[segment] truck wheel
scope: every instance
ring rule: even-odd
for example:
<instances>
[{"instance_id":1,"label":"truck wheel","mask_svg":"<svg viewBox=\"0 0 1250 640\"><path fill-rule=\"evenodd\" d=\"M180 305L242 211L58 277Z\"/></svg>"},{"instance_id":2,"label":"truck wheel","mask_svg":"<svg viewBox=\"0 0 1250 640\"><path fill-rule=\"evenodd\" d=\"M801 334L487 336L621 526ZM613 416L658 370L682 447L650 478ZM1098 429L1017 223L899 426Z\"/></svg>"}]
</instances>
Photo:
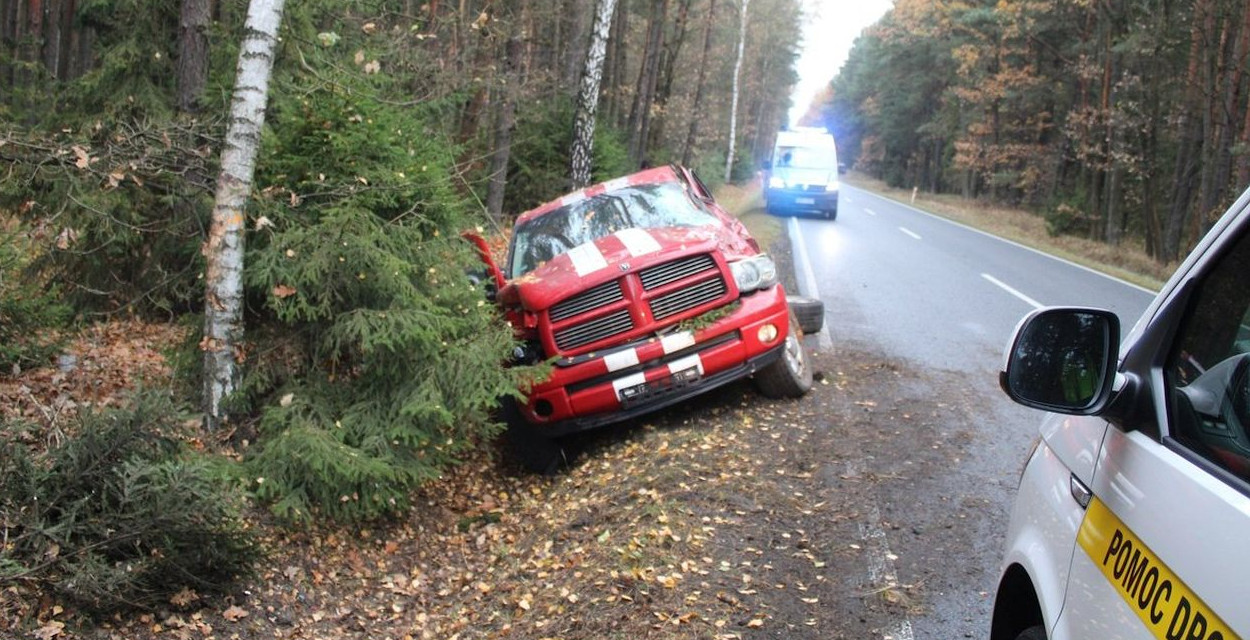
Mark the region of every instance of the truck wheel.
<instances>
[{"instance_id":1,"label":"truck wheel","mask_svg":"<svg viewBox=\"0 0 1250 640\"><path fill-rule=\"evenodd\" d=\"M754 378L758 389L764 396L775 399L786 398L799 398L806 394L812 386L813 376L805 350L801 340L802 332L794 313L791 311L788 334L785 339L781 357L756 373Z\"/></svg>"},{"instance_id":2,"label":"truck wheel","mask_svg":"<svg viewBox=\"0 0 1250 640\"><path fill-rule=\"evenodd\" d=\"M787 303L797 320L801 330L804 335L819 333L823 327L824 321L824 305L821 300L800 296L787 296Z\"/></svg>"},{"instance_id":3,"label":"truck wheel","mask_svg":"<svg viewBox=\"0 0 1250 640\"><path fill-rule=\"evenodd\" d=\"M506 426L505 439L513 455L528 471L543 475L554 475L565 460L564 452L558 440L542 434L523 418L517 405L516 398L505 397L500 400L500 417Z\"/></svg>"}]
</instances>

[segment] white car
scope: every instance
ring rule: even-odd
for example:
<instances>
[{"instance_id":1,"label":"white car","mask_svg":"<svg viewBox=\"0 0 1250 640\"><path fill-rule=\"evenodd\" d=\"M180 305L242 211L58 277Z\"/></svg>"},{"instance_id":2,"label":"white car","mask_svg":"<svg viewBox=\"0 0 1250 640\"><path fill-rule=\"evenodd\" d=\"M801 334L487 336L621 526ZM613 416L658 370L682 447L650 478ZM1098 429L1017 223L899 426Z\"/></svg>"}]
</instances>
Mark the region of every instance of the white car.
<instances>
[{"instance_id":1,"label":"white car","mask_svg":"<svg viewBox=\"0 0 1250 640\"><path fill-rule=\"evenodd\" d=\"M1008 350L1000 381L1008 395L1024 405L1053 412L1043 422L1040 440L1025 467L1011 518L991 626L991 639L1111 640L1115 639L1226 640L1250 636L1250 207L1250 191L1246 191L1188 257L1121 344L1117 316L1098 309L1046 308L1024 318Z\"/></svg>"}]
</instances>

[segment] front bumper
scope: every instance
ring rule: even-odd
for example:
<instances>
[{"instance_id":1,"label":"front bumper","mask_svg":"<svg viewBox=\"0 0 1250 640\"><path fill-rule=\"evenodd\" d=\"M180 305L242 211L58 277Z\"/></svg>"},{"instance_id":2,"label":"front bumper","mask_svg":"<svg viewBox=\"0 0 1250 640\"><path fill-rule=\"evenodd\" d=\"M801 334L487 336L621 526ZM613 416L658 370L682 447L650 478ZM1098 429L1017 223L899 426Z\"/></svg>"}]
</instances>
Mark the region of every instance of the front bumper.
<instances>
[{"instance_id":1,"label":"front bumper","mask_svg":"<svg viewBox=\"0 0 1250 640\"><path fill-rule=\"evenodd\" d=\"M838 190L826 191L783 189L766 189L765 196L768 210L810 210L829 211L837 209L838 199Z\"/></svg>"},{"instance_id":2,"label":"front bumper","mask_svg":"<svg viewBox=\"0 0 1250 640\"><path fill-rule=\"evenodd\" d=\"M550 378L531 390L520 413L540 432L551 437L565 435L620 421L662 408L752 374L779 357L788 328L788 309L783 288L778 286L740 298L735 312L696 332L674 332L557 363ZM776 333L771 341L760 340L769 333ZM760 331L767 325L774 327L775 331Z\"/></svg>"}]
</instances>

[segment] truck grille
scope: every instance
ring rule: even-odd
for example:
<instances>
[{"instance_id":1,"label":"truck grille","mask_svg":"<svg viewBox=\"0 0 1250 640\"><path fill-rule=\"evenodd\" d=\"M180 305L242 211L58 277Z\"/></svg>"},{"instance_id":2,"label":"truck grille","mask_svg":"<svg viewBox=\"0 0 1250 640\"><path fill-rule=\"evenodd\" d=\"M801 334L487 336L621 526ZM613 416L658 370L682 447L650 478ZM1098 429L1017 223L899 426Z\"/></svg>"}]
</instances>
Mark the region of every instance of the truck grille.
<instances>
[{"instance_id":1,"label":"truck grille","mask_svg":"<svg viewBox=\"0 0 1250 640\"><path fill-rule=\"evenodd\" d=\"M665 322L683 314L724 300L730 290L712 254L700 254L654 266L595 287L553 305L548 312L553 341L559 351L565 353L585 347L611 339L628 340L652 333Z\"/></svg>"},{"instance_id":2,"label":"truck grille","mask_svg":"<svg viewBox=\"0 0 1250 640\"><path fill-rule=\"evenodd\" d=\"M687 289L682 289L672 293L655 298L651 302L652 315L657 320L667 318L687 310L718 299L726 293L726 286L721 278L707 280Z\"/></svg>"},{"instance_id":3,"label":"truck grille","mask_svg":"<svg viewBox=\"0 0 1250 640\"><path fill-rule=\"evenodd\" d=\"M620 285L618 281L611 281L598 286L563 301L553 306L549 312L552 321L559 321L598 308L609 305L624 298Z\"/></svg>"}]
</instances>

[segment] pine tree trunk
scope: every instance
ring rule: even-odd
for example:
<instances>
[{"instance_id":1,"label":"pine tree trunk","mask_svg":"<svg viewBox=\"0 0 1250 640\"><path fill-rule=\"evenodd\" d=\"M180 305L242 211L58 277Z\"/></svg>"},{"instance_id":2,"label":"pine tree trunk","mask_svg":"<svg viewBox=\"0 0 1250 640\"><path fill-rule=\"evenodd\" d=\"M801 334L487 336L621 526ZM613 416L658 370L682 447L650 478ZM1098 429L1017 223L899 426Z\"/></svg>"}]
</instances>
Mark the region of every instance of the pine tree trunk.
<instances>
[{"instance_id":1,"label":"pine tree trunk","mask_svg":"<svg viewBox=\"0 0 1250 640\"><path fill-rule=\"evenodd\" d=\"M682 164L689 167L693 160L693 154L697 143L698 129L705 97L706 71L708 66L711 46L711 38L715 21L714 20L716 0L710 0L706 16L706 20L701 57L697 73L696 90L691 109L691 115L686 139L682 152Z\"/></svg>"},{"instance_id":2,"label":"pine tree trunk","mask_svg":"<svg viewBox=\"0 0 1250 640\"><path fill-rule=\"evenodd\" d=\"M502 213L513 132L515 128L515 109L522 43L520 35L514 32L507 41L504 64L504 82L500 92L499 109L496 120L494 147L491 158L490 174L486 203L488 216L498 225L502 224Z\"/></svg>"},{"instance_id":3,"label":"pine tree trunk","mask_svg":"<svg viewBox=\"0 0 1250 640\"><path fill-rule=\"evenodd\" d=\"M599 0L591 34L585 66L581 78L575 113L573 143L570 155L570 177L574 190L590 185L595 120L607 42L616 0Z\"/></svg>"},{"instance_id":4,"label":"pine tree trunk","mask_svg":"<svg viewBox=\"0 0 1250 640\"><path fill-rule=\"evenodd\" d=\"M245 208L250 192L266 109L268 86L274 59L284 0L250 0L245 26L245 36L239 54L234 92L209 233L204 249L207 261L206 276L205 327L201 348L204 352L205 428L215 431L226 419L222 401L237 388L238 374L236 355L242 348L243 257Z\"/></svg>"},{"instance_id":5,"label":"pine tree trunk","mask_svg":"<svg viewBox=\"0 0 1250 640\"><path fill-rule=\"evenodd\" d=\"M564 64L561 81L562 89L575 89L578 78L578 67L577 63L580 52L584 51L587 33L586 16L588 12L587 0L568 0L568 21L569 25L567 42L568 42L567 50L563 56Z\"/></svg>"},{"instance_id":6,"label":"pine tree trunk","mask_svg":"<svg viewBox=\"0 0 1250 640\"><path fill-rule=\"evenodd\" d=\"M645 46L643 64L640 69L628 122L628 156L635 165L640 164L645 152L645 133L649 125L651 108L657 82L660 52L663 38L663 27L667 12L668 0L653 0L648 25L648 33Z\"/></svg>"},{"instance_id":7,"label":"pine tree trunk","mask_svg":"<svg viewBox=\"0 0 1250 640\"><path fill-rule=\"evenodd\" d=\"M740 77L745 47L747 20L747 13L749 0L741 0L739 37L737 55L734 69L732 91L728 148L724 178L725 182L729 182L732 176L732 169L734 161L737 123L737 117L740 89Z\"/></svg>"},{"instance_id":8,"label":"pine tree trunk","mask_svg":"<svg viewBox=\"0 0 1250 640\"><path fill-rule=\"evenodd\" d=\"M178 39L179 43L177 100L179 110L185 113L198 112L199 102L206 86L209 67L209 52L208 31L210 23L210 0L182 0L181 4Z\"/></svg>"}]
</instances>

